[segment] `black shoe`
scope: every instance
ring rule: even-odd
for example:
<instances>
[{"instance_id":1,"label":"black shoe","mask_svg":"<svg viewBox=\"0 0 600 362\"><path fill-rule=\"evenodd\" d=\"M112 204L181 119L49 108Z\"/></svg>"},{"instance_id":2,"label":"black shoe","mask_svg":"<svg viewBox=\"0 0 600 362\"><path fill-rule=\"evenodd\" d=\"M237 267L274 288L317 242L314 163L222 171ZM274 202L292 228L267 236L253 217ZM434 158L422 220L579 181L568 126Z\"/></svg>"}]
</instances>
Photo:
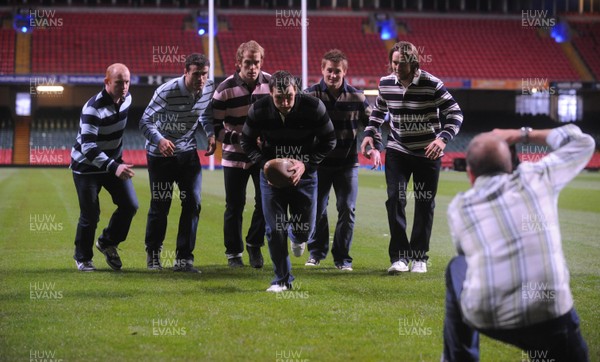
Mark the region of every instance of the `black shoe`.
<instances>
[{"instance_id":1,"label":"black shoe","mask_svg":"<svg viewBox=\"0 0 600 362\"><path fill-rule=\"evenodd\" d=\"M147 268L150 270L162 270L163 268L160 259L160 252L158 251L152 251L147 253Z\"/></svg>"},{"instance_id":2,"label":"black shoe","mask_svg":"<svg viewBox=\"0 0 600 362\"><path fill-rule=\"evenodd\" d=\"M194 267L192 262L188 260L184 259L176 259L174 263L173 270L175 272L201 273L198 269Z\"/></svg>"},{"instance_id":3,"label":"black shoe","mask_svg":"<svg viewBox=\"0 0 600 362\"><path fill-rule=\"evenodd\" d=\"M249 261L250 265L254 268L262 268L264 264L264 261L263 256L261 252L261 248L257 247L247 246L247 250L249 257Z\"/></svg>"},{"instance_id":4,"label":"black shoe","mask_svg":"<svg viewBox=\"0 0 600 362\"><path fill-rule=\"evenodd\" d=\"M235 257L233 258L229 258L228 261L228 266L231 268L237 268L244 267L244 265L241 257Z\"/></svg>"},{"instance_id":5,"label":"black shoe","mask_svg":"<svg viewBox=\"0 0 600 362\"><path fill-rule=\"evenodd\" d=\"M105 255L107 264L114 270L121 270L122 264L120 257L117 251L117 246L109 246L103 247L100 241L98 240L95 245L99 251Z\"/></svg>"}]
</instances>

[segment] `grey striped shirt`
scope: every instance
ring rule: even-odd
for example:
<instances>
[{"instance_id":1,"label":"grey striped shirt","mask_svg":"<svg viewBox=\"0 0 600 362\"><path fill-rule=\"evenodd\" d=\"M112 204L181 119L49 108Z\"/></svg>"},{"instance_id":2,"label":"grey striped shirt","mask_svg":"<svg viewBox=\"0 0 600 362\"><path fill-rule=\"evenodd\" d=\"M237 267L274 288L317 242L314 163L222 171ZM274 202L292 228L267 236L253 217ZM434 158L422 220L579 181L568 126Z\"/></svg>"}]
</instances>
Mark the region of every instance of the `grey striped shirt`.
<instances>
[{"instance_id":1,"label":"grey striped shirt","mask_svg":"<svg viewBox=\"0 0 600 362\"><path fill-rule=\"evenodd\" d=\"M159 87L155 92L140 121L139 125L146 140L146 149L149 155L153 156L162 157L158 148L159 140L166 138L175 144L175 154L197 149L195 133L200 124L209 138L214 135L212 120L212 114L211 99L215 89L213 80L208 80L203 89L201 95L197 98L186 89L183 76L168 81Z\"/></svg>"}]
</instances>

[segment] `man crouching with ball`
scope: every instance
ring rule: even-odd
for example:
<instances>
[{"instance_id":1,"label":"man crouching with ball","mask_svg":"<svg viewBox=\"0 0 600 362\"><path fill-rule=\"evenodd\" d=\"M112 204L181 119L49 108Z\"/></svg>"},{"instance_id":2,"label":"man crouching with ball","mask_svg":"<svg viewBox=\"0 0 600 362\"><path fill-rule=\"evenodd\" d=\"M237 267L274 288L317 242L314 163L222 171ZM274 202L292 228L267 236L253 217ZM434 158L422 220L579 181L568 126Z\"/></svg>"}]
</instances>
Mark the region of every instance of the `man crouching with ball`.
<instances>
[{"instance_id":1,"label":"man crouching with ball","mask_svg":"<svg viewBox=\"0 0 600 362\"><path fill-rule=\"evenodd\" d=\"M266 235L275 275L268 292L282 292L291 288L294 278L292 274L286 239L290 236L293 251L296 256L301 256L307 241L315 227L317 188L317 166L335 146L336 138L333 125L322 102L317 98L297 92L296 79L287 71L278 71L273 74L269 83L270 97L261 98L251 106L243 130L241 144L248 157L261 167L260 182L264 216L266 224ZM289 158L292 165L289 170L293 172L290 187L276 188L265 178L264 167L268 160L276 158Z\"/></svg>"}]
</instances>

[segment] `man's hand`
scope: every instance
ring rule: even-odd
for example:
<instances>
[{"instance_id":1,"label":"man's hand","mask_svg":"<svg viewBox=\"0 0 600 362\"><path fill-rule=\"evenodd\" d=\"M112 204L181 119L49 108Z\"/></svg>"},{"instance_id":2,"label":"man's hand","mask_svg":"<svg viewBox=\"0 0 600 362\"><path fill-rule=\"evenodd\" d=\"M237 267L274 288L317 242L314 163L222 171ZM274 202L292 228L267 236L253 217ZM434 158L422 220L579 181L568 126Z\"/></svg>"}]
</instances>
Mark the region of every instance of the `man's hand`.
<instances>
[{"instance_id":1,"label":"man's hand","mask_svg":"<svg viewBox=\"0 0 600 362\"><path fill-rule=\"evenodd\" d=\"M287 170L295 173L291 176L291 177L293 185L296 186L299 182L301 177L305 171L305 167L304 163L298 160L292 159L290 159L292 166Z\"/></svg>"},{"instance_id":2,"label":"man's hand","mask_svg":"<svg viewBox=\"0 0 600 362\"><path fill-rule=\"evenodd\" d=\"M132 169L133 165L129 164L120 164L115 172L115 174L119 179L126 180L132 178L135 174L133 170Z\"/></svg>"},{"instance_id":3,"label":"man's hand","mask_svg":"<svg viewBox=\"0 0 600 362\"><path fill-rule=\"evenodd\" d=\"M443 150L445 149L446 145L442 139L438 138L435 139L435 140L430 143L426 148L425 146L425 156L430 159L434 160L439 158L440 157Z\"/></svg>"},{"instance_id":4,"label":"man's hand","mask_svg":"<svg viewBox=\"0 0 600 362\"><path fill-rule=\"evenodd\" d=\"M371 156L369 151L367 151L367 146L368 146L373 150L377 150L374 146L374 144L373 137L365 136L361 144L361 153L369 160Z\"/></svg>"},{"instance_id":5,"label":"man's hand","mask_svg":"<svg viewBox=\"0 0 600 362\"><path fill-rule=\"evenodd\" d=\"M367 150L367 155L364 157L366 157L371 160L372 160L372 165L373 165L371 169L378 169L382 167L382 164L380 152L376 149L372 149L368 151Z\"/></svg>"},{"instance_id":6,"label":"man's hand","mask_svg":"<svg viewBox=\"0 0 600 362\"><path fill-rule=\"evenodd\" d=\"M172 142L165 138L164 138L159 141L159 146L158 144L159 151L163 156L168 157L173 156L175 148L175 146Z\"/></svg>"},{"instance_id":7,"label":"man's hand","mask_svg":"<svg viewBox=\"0 0 600 362\"><path fill-rule=\"evenodd\" d=\"M213 155L216 150L216 143L215 138L214 136L207 138L208 144L206 154L206 156L210 156Z\"/></svg>"}]
</instances>

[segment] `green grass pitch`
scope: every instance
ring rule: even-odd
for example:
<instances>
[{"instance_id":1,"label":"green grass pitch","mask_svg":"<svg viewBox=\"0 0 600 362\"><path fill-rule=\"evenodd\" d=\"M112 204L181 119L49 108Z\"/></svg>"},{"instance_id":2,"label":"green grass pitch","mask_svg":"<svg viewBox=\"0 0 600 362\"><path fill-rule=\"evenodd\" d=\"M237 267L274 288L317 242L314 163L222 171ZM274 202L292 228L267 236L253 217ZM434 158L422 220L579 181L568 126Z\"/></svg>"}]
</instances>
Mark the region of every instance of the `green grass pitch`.
<instances>
[{"instance_id":1,"label":"green grass pitch","mask_svg":"<svg viewBox=\"0 0 600 362\"><path fill-rule=\"evenodd\" d=\"M267 248L263 249L266 263L262 270L246 268L232 270L227 267L224 253L222 225L224 206L223 173L203 170L202 208L195 256L202 274L184 275L167 270L152 272L145 269L144 234L150 195L147 170L139 168L134 181L140 205L128 238L119 248L124 266L122 272L113 272L106 264L102 255L96 251L94 261L99 270L93 273L77 272L73 258L73 241L79 210L71 173L68 169L1 168L0 176L0 361L52 360L79 361L439 361L442 349L442 327L444 312L444 270L454 251L449 236L445 215L449 201L456 193L469 187L465 173L442 172L431 244L429 273L420 275L407 273L388 277L388 229L385 208L385 185L383 172L361 170L355 234L353 248L354 272L336 270L330 256L316 268L305 267L306 256L292 259L297 289L280 296L265 292L273 276ZM559 202L563 245L571 272L571 286L592 361L600 361L600 253L598 233L600 222L600 173L582 173L562 192ZM521 361L526 359L519 349L481 337L481 361ZM174 201L171 210L163 257L166 265L172 262L180 205ZM101 192L101 219L96 235L101 232L114 208L107 192ZM245 220L245 228L252 209L252 190L249 186ZM335 215L332 196L329 215ZM408 216L412 223L412 208L409 203Z\"/></svg>"}]
</instances>

